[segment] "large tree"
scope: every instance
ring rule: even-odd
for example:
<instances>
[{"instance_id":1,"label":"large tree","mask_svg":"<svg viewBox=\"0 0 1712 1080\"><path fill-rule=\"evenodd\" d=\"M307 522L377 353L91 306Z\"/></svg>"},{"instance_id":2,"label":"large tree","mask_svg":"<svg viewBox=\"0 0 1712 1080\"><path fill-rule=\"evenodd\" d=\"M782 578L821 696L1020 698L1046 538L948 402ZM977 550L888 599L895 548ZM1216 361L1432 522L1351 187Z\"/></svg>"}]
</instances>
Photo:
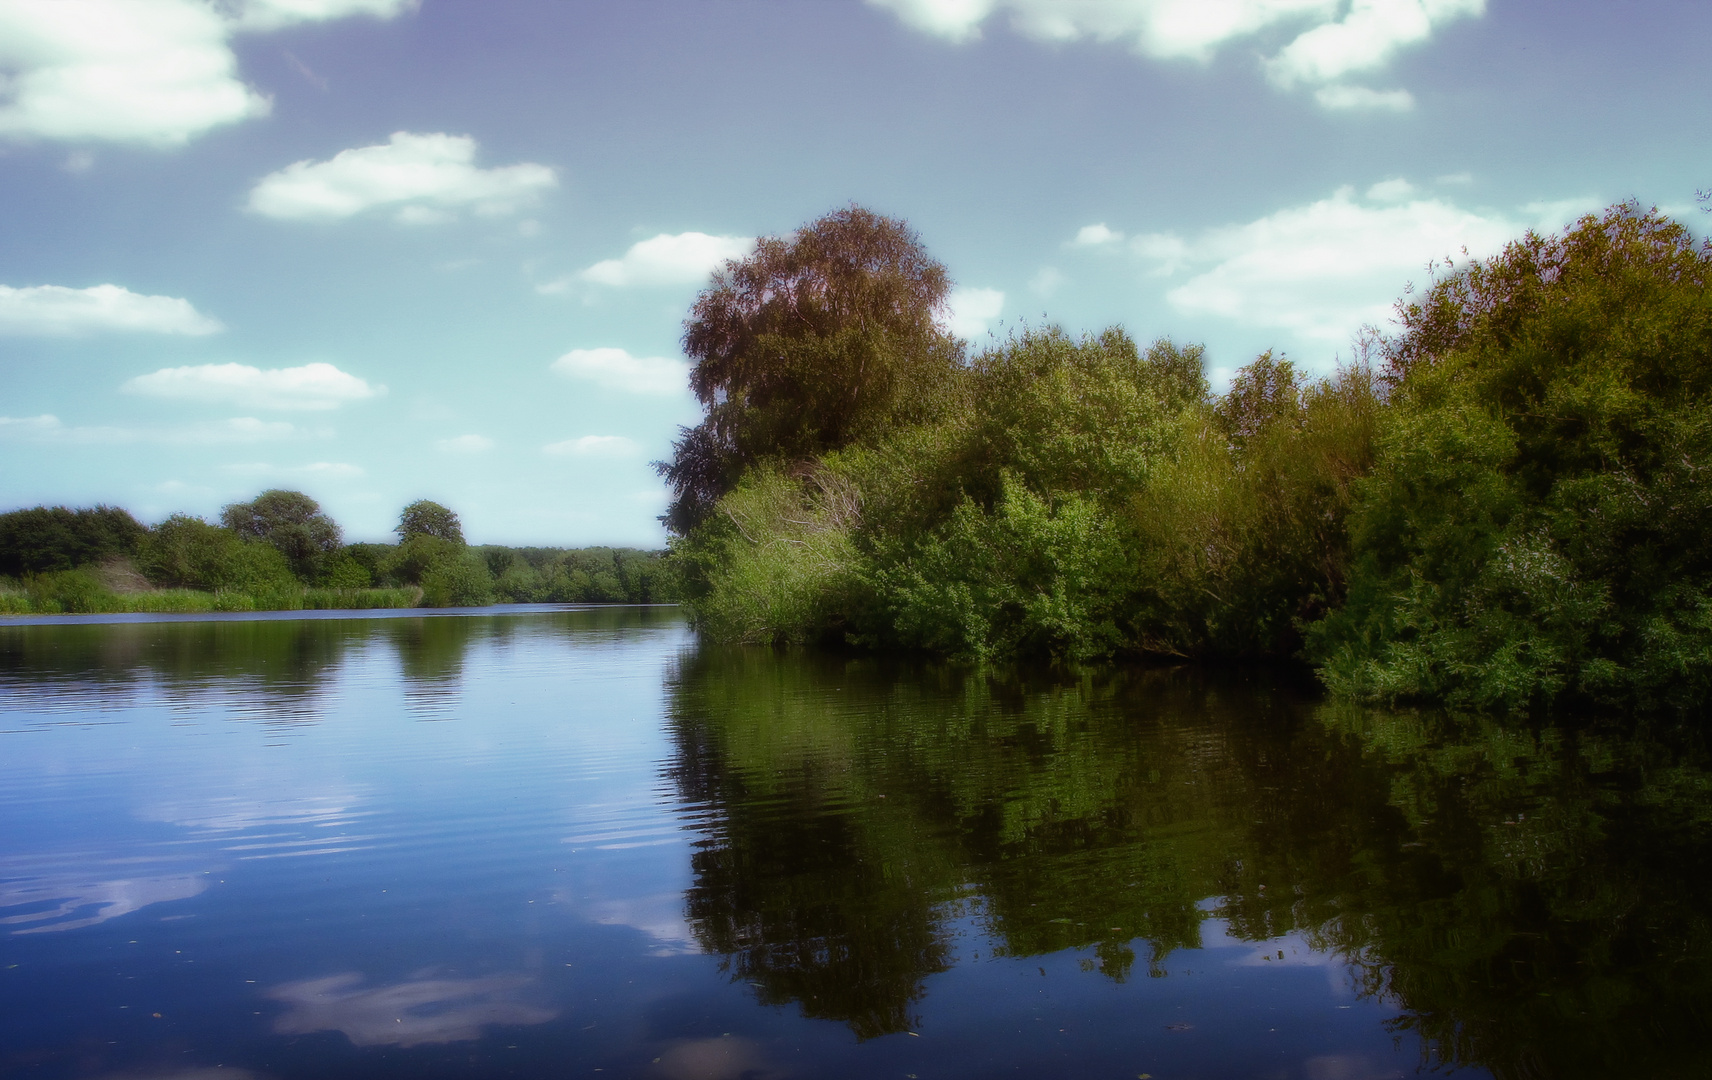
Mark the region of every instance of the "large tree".
<instances>
[{"instance_id":1,"label":"large tree","mask_svg":"<svg viewBox=\"0 0 1712 1080\"><path fill-rule=\"evenodd\" d=\"M227 505L221 513L222 523L244 538L268 543L281 552L299 577L309 581L316 578L326 558L339 549L342 540L340 527L323 512L316 501L301 492L273 489L264 492L251 502Z\"/></svg>"},{"instance_id":2,"label":"large tree","mask_svg":"<svg viewBox=\"0 0 1712 1080\"><path fill-rule=\"evenodd\" d=\"M685 329L684 350L695 361L690 384L708 415L695 429L685 429L661 471L674 488L674 502L664 520L681 534L702 520L747 467L765 460L797 462L874 436L895 425L931 415L962 357L962 344L939 325L951 284L944 267L929 256L906 223L852 205L816 220L790 236L762 238L750 258L728 262L698 298Z\"/></svg>"}]
</instances>

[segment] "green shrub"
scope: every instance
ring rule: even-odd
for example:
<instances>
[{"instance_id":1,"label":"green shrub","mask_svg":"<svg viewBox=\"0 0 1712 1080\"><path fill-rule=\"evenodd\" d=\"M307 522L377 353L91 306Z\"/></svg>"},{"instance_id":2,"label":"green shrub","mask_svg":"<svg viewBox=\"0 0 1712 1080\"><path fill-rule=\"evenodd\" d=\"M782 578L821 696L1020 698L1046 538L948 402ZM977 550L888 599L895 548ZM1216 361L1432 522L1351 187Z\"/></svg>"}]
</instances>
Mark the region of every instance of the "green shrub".
<instances>
[{"instance_id":1,"label":"green shrub","mask_svg":"<svg viewBox=\"0 0 1712 1080\"><path fill-rule=\"evenodd\" d=\"M235 532L188 515L174 515L154 527L141 542L136 560L139 570L157 586L217 590L289 592L300 587L284 556L271 545L242 539Z\"/></svg>"},{"instance_id":2,"label":"green shrub","mask_svg":"<svg viewBox=\"0 0 1712 1080\"><path fill-rule=\"evenodd\" d=\"M422 575L420 580L423 606L434 607L480 606L492 603L494 599L492 578L482 560L473 553L465 551L453 558L442 559L432 564ZM412 537L413 541L426 537Z\"/></svg>"},{"instance_id":3,"label":"green shrub","mask_svg":"<svg viewBox=\"0 0 1712 1080\"><path fill-rule=\"evenodd\" d=\"M1577 702L1647 708L1701 708L1712 688L1712 264L1712 252L1660 215L1625 206L1582 221L1557 238L1529 235L1489 262L1471 264L1435 286L1420 302L1403 309L1405 334L1388 349L1396 388L1374 475L1359 486L1351 521L1353 559L1347 607L1313 627L1309 648L1330 688L1361 698L1442 700L1458 706L1513 711Z\"/></svg>"},{"instance_id":4,"label":"green shrub","mask_svg":"<svg viewBox=\"0 0 1712 1080\"><path fill-rule=\"evenodd\" d=\"M747 473L736 489L718 501L715 514L675 553L680 565L689 566L699 587L691 609L699 626L720 640L778 644L840 638L861 594L860 563L850 536L855 514L849 491L835 474L823 471L807 481L768 468Z\"/></svg>"},{"instance_id":5,"label":"green shrub","mask_svg":"<svg viewBox=\"0 0 1712 1080\"><path fill-rule=\"evenodd\" d=\"M1067 494L1050 503L1006 473L997 505L988 512L966 497L942 529L876 572L882 604L889 615L878 642L979 659L1021 653L1044 653L1078 659L1108 655L1124 646L1126 637L1121 624L1131 574L1124 543L1113 520L1092 499Z\"/></svg>"},{"instance_id":6,"label":"green shrub","mask_svg":"<svg viewBox=\"0 0 1712 1080\"><path fill-rule=\"evenodd\" d=\"M124 509L105 506L72 510L63 506L26 509L0 514L0 574L11 576L77 568L110 556L134 554L146 530Z\"/></svg>"}]
</instances>

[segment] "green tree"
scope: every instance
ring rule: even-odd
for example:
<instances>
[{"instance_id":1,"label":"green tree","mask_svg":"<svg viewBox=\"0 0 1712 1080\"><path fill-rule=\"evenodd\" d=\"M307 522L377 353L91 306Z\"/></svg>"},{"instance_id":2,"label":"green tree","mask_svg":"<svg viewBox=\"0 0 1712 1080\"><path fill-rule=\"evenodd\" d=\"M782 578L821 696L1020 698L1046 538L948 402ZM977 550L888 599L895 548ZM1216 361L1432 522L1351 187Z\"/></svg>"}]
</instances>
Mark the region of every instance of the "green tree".
<instances>
[{"instance_id":1,"label":"green tree","mask_svg":"<svg viewBox=\"0 0 1712 1080\"><path fill-rule=\"evenodd\" d=\"M13 576L75 568L110 556L134 554L147 529L123 509L103 505L92 508L39 507L0 514L0 574Z\"/></svg>"},{"instance_id":2,"label":"green tree","mask_svg":"<svg viewBox=\"0 0 1712 1080\"><path fill-rule=\"evenodd\" d=\"M675 492L665 522L682 535L708 516L719 496L734 488L743 469L767 459L802 460L875 436L895 425L928 416L943 401L962 357L961 344L938 324L951 284L944 268L928 254L906 223L852 205L810 223L787 238L762 237L750 258L728 262L699 297L685 328L684 349L695 361L690 385L708 414L700 426L683 430L671 460L658 465Z\"/></svg>"},{"instance_id":3,"label":"green tree","mask_svg":"<svg viewBox=\"0 0 1712 1080\"><path fill-rule=\"evenodd\" d=\"M232 530L211 524L199 518L179 513L156 525L140 544L137 560L140 570L155 585L213 590L229 589L250 592L279 592L297 587L286 558L276 547L257 540L246 541Z\"/></svg>"},{"instance_id":4,"label":"green tree","mask_svg":"<svg viewBox=\"0 0 1712 1080\"><path fill-rule=\"evenodd\" d=\"M1404 333L1386 347L1393 401L1373 477L1360 486L1351 519L1352 557L1348 605L1315 627L1310 645L1327 682L1338 691L1367 697L1436 699L1483 709L1528 710L1563 701L1701 710L1712 688L1712 291L1712 250L1656 212L1626 204L1584 219L1559 236L1528 235L1495 258L1458 269L1400 312Z\"/></svg>"},{"instance_id":5,"label":"green tree","mask_svg":"<svg viewBox=\"0 0 1712 1080\"><path fill-rule=\"evenodd\" d=\"M464 544L465 540L457 513L442 505L425 499L413 502L403 509L399 523L395 531L403 543L414 536L426 535L460 545Z\"/></svg>"},{"instance_id":6,"label":"green tree","mask_svg":"<svg viewBox=\"0 0 1712 1080\"><path fill-rule=\"evenodd\" d=\"M296 575L305 581L318 579L325 560L341 547L341 529L322 509L317 502L303 493L272 488L250 502L230 504L222 510L221 519L224 525L243 538L267 543L283 554Z\"/></svg>"}]
</instances>

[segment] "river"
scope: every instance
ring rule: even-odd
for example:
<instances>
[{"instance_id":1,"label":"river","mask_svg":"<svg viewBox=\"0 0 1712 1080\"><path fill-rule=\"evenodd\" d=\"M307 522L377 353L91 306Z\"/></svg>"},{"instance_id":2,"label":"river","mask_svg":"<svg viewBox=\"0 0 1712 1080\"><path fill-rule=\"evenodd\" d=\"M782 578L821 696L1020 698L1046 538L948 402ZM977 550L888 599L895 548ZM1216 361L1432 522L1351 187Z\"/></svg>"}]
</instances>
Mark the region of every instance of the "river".
<instances>
[{"instance_id":1,"label":"river","mask_svg":"<svg viewBox=\"0 0 1712 1080\"><path fill-rule=\"evenodd\" d=\"M452 614L0 622L0 1074L14 1078L562 1077L1107 1077L1362 1080L1444 1071L1509 1078L1705 1076L1712 1008L1712 776L1702 742L1678 730L1590 720L1564 728L1333 705L1291 669L964 667L910 660L701 646L673 608L489 609Z\"/></svg>"}]
</instances>

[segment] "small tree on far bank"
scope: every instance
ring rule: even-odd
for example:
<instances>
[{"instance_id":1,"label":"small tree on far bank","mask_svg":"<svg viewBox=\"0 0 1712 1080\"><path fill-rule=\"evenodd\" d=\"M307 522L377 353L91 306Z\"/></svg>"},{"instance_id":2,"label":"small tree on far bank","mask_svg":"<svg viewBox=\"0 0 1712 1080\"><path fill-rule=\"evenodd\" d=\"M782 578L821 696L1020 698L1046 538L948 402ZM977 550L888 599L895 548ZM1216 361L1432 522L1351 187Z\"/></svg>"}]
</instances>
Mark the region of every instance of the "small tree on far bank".
<instances>
[{"instance_id":1,"label":"small tree on far bank","mask_svg":"<svg viewBox=\"0 0 1712 1080\"><path fill-rule=\"evenodd\" d=\"M425 535L460 545L465 543L458 514L442 505L426 499L415 501L404 508L396 531L401 543L409 541L414 536Z\"/></svg>"}]
</instances>

